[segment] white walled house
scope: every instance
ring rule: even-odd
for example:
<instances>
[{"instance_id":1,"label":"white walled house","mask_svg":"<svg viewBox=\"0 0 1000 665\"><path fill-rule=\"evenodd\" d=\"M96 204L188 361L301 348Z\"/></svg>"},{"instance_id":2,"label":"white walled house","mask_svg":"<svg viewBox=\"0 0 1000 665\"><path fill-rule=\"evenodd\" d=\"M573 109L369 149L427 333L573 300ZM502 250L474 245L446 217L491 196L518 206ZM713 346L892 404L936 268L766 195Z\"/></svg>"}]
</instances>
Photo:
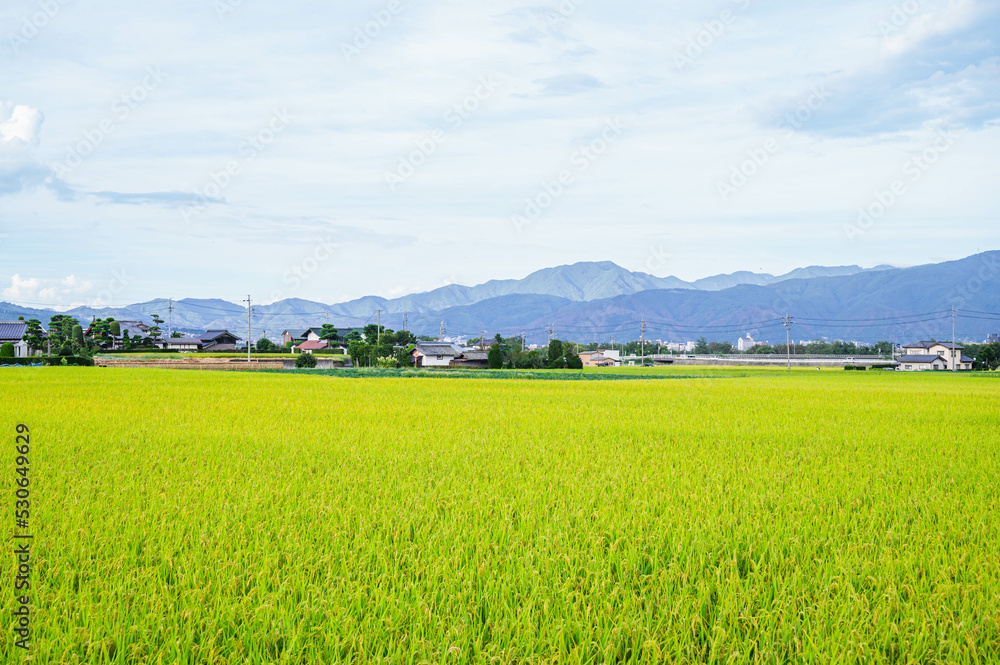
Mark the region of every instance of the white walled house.
<instances>
[{"instance_id":1,"label":"white walled house","mask_svg":"<svg viewBox=\"0 0 1000 665\"><path fill-rule=\"evenodd\" d=\"M452 363L461 353L456 347L451 344L445 343L421 343L416 345L412 353L417 367L449 367Z\"/></svg>"},{"instance_id":2,"label":"white walled house","mask_svg":"<svg viewBox=\"0 0 1000 665\"><path fill-rule=\"evenodd\" d=\"M901 363L900 369L903 369L903 358L916 358L923 357L931 359L938 357L945 361L945 369L951 371L956 369L961 371L972 370L973 359L962 354L963 346L949 342L922 341L902 346L904 357L896 359ZM924 369L936 369L936 363L931 363L931 367L924 367ZM913 365L919 364L914 361ZM909 371L918 371L914 369Z\"/></svg>"},{"instance_id":3,"label":"white walled house","mask_svg":"<svg viewBox=\"0 0 1000 665\"><path fill-rule=\"evenodd\" d=\"M15 357L28 357L41 349L31 349L26 342L22 339L27 330L27 323L24 321L0 321L0 345L9 342L14 346L14 351Z\"/></svg>"},{"instance_id":4,"label":"white walled house","mask_svg":"<svg viewBox=\"0 0 1000 665\"><path fill-rule=\"evenodd\" d=\"M898 363L897 371L945 371L948 369L947 362L944 357L936 355L905 355L896 359Z\"/></svg>"}]
</instances>

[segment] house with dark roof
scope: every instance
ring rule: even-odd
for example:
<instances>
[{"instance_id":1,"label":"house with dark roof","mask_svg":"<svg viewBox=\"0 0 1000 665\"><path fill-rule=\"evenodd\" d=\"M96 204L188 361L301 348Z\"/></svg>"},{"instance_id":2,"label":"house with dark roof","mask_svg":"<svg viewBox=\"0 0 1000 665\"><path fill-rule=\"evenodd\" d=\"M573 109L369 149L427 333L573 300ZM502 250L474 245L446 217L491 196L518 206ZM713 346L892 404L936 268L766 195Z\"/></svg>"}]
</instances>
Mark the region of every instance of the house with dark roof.
<instances>
[{"instance_id":1,"label":"house with dark roof","mask_svg":"<svg viewBox=\"0 0 1000 665\"><path fill-rule=\"evenodd\" d=\"M485 369L489 368L488 351L474 350L467 350L461 352L451 361L450 366L455 367L478 369Z\"/></svg>"},{"instance_id":2,"label":"house with dark roof","mask_svg":"<svg viewBox=\"0 0 1000 665\"><path fill-rule=\"evenodd\" d=\"M971 370L974 360L961 352L965 348L953 342L922 341L902 346L903 356L895 359L901 364L897 369L901 371L951 370Z\"/></svg>"},{"instance_id":3,"label":"house with dark roof","mask_svg":"<svg viewBox=\"0 0 1000 665\"><path fill-rule=\"evenodd\" d=\"M226 330L211 330L197 337L202 343L202 351L217 353L236 351L236 345L240 338Z\"/></svg>"},{"instance_id":4,"label":"house with dark roof","mask_svg":"<svg viewBox=\"0 0 1000 665\"><path fill-rule=\"evenodd\" d=\"M10 342L14 347L15 357L27 357L42 349L31 349L23 339L27 329L27 323L24 321L0 321L0 345Z\"/></svg>"},{"instance_id":5,"label":"house with dark roof","mask_svg":"<svg viewBox=\"0 0 1000 665\"><path fill-rule=\"evenodd\" d=\"M200 352L203 348L203 344L200 338L196 337L180 337L176 338L165 338L158 341L156 345L165 350L170 350L185 353Z\"/></svg>"},{"instance_id":6,"label":"house with dark roof","mask_svg":"<svg viewBox=\"0 0 1000 665\"><path fill-rule=\"evenodd\" d=\"M411 353L416 367L449 367L456 358L462 353L458 348L451 344L438 342L421 342L416 345Z\"/></svg>"}]
</instances>

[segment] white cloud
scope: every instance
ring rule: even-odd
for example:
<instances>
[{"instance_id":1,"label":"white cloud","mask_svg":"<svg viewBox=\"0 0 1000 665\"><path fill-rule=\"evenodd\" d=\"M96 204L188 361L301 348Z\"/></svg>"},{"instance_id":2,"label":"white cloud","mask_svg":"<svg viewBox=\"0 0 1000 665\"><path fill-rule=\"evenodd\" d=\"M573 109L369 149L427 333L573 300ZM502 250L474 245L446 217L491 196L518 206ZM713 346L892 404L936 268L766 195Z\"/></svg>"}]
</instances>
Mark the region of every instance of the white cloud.
<instances>
[{"instance_id":1,"label":"white cloud","mask_svg":"<svg viewBox=\"0 0 1000 665\"><path fill-rule=\"evenodd\" d=\"M25 105L13 105L9 102L1 102L0 107L0 138L5 143L11 143L19 140L28 145L34 146L38 144L41 126L44 119L43 114L38 110Z\"/></svg>"},{"instance_id":2,"label":"white cloud","mask_svg":"<svg viewBox=\"0 0 1000 665\"><path fill-rule=\"evenodd\" d=\"M11 276L11 285L3 290L2 295L3 299L21 304L53 306L57 309L64 309L83 304L91 304L84 298L94 291L94 283L72 275L61 278L49 278L23 277L17 273Z\"/></svg>"}]
</instances>

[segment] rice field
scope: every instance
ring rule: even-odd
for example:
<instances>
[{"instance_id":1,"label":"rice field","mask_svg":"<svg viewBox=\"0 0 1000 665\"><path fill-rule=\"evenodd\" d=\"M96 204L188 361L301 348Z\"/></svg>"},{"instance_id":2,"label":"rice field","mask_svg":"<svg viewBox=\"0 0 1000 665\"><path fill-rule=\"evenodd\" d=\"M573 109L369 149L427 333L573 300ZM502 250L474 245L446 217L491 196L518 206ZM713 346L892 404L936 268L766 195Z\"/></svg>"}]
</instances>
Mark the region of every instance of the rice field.
<instances>
[{"instance_id":1,"label":"rice field","mask_svg":"<svg viewBox=\"0 0 1000 665\"><path fill-rule=\"evenodd\" d=\"M994 377L768 370L736 377L717 372L677 380L563 381L378 378L77 368L0 370L0 427L9 440L4 477L13 478L15 425L30 425L33 553L31 650L15 649L13 520L5 520L0 609L6 627L0 649L2 663L997 663L1000 653L1000 384ZM14 484L5 482L4 510L14 511Z\"/></svg>"}]
</instances>

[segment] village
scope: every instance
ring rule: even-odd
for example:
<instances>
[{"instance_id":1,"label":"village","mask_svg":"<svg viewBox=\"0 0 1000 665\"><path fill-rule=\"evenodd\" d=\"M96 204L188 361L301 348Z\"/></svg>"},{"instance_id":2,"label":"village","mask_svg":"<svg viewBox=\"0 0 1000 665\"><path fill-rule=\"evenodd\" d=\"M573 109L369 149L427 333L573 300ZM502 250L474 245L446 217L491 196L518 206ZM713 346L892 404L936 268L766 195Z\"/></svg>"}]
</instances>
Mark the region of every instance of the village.
<instances>
[{"instance_id":1,"label":"village","mask_svg":"<svg viewBox=\"0 0 1000 665\"><path fill-rule=\"evenodd\" d=\"M700 340L681 343L642 339L611 348L597 344L585 345L551 338L547 345L526 344L523 337L482 336L478 339L417 337L408 331L396 331L374 324L359 328L337 328L329 324L283 331L278 342L263 337L248 346L246 339L228 330L209 330L193 336L174 331L163 333L163 320L154 314L151 324L136 320L95 319L85 328L69 315L55 314L46 328L37 320L0 321L0 360L22 359L20 364L41 357L83 357L152 354L177 354L184 357L268 357L284 357L282 367L361 367L449 369L579 369L643 365L726 364L809 366L837 366L888 369L905 372L995 369L1000 361L1000 336L992 333L983 343L968 347L948 341L924 340L898 345L886 342L871 346L853 342L802 341L785 346L756 341L749 333L735 344Z\"/></svg>"}]
</instances>

